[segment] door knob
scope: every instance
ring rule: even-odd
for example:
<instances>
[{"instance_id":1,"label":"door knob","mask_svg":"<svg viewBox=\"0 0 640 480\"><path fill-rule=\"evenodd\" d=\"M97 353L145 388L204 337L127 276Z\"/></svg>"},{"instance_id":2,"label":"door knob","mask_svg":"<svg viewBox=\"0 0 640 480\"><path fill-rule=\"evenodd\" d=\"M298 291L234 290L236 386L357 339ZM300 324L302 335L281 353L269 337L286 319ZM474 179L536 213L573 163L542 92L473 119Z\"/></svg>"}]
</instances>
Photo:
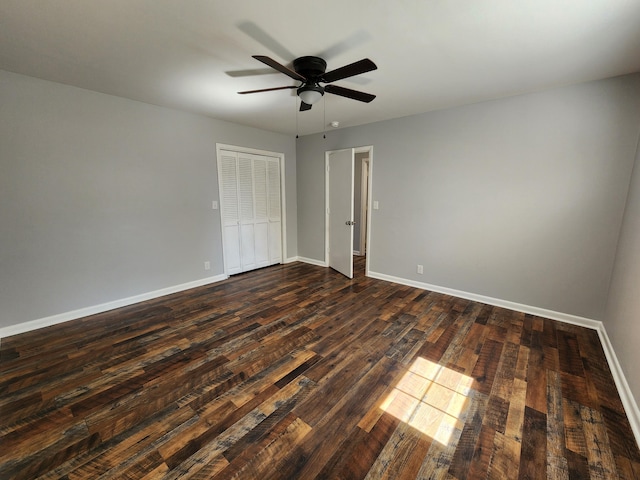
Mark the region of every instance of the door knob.
<instances>
[{"instance_id":1,"label":"door knob","mask_svg":"<svg viewBox=\"0 0 640 480\"><path fill-rule=\"evenodd\" d=\"M345 224L349 226L357 225L356 224L356 222L354 221L346 221Z\"/></svg>"}]
</instances>

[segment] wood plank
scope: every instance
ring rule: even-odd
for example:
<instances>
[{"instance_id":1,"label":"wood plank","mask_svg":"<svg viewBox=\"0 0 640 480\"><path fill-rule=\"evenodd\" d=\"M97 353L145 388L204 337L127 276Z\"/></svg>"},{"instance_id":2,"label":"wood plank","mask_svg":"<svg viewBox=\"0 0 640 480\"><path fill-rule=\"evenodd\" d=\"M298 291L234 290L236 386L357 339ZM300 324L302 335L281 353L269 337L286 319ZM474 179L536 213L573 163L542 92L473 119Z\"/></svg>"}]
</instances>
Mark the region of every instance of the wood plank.
<instances>
[{"instance_id":1,"label":"wood plank","mask_svg":"<svg viewBox=\"0 0 640 480\"><path fill-rule=\"evenodd\" d=\"M519 345L508 342L504 344L504 346L492 388L491 394L501 398L502 399L508 401L511 395L517 362L519 349Z\"/></svg>"},{"instance_id":2,"label":"wood plank","mask_svg":"<svg viewBox=\"0 0 640 480\"><path fill-rule=\"evenodd\" d=\"M547 455L546 464L547 474L549 478L561 480L569 480L569 472L567 460L564 454L565 446L563 412L562 401L561 382L557 371L547 371Z\"/></svg>"},{"instance_id":3,"label":"wood plank","mask_svg":"<svg viewBox=\"0 0 640 480\"><path fill-rule=\"evenodd\" d=\"M547 404L546 399L547 388L546 384L547 380L546 372L544 362L544 352L542 346L542 335L537 331L532 331L531 338L531 346L529 352L529 358L527 372L527 392L526 403L527 407L535 409L542 414L546 413Z\"/></svg>"},{"instance_id":4,"label":"wood plank","mask_svg":"<svg viewBox=\"0 0 640 480\"><path fill-rule=\"evenodd\" d=\"M509 407L505 428L505 436L520 442L522 441L523 428L526 403L527 382L518 378L514 378L512 394L510 398Z\"/></svg>"},{"instance_id":5,"label":"wood plank","mask_svg":"<svg viewBox=\"0 0 640 480\"><path fill-rule=\"evenodd\" d=\"M591 475L589 470L589 466L586 458L570 450L566 450L566 455L569 472L569 476L570 480L590 479Z\"/></svg>"},{"instance_id":6,"label":"wood plank","mask_svg":"<svg viewBox=\"0 0 640 480\"><path fill-rule=\"evenodd\" d=\"M455 476L458 480L477 478L487 478L489 468L493 452L496 431L486 427L482 427L480 431L479 435L473 455L469 463L468 474L465 476L463 468L459 474L458 472ZM454 462L452 467L457 469ZM452 468L448 471L453 474Z\"/></svg>"},{"instance_id":7,"label":"wood plank","mask_svg":"<svg viewBox=\"0 0 640 480\"><path fill-rule=\"evenodd\" d=\"M519 479L529 479L540 478L546 470L547 446L547 437L545 433L547 422L546 415L532 408L525 407L525 412L523 430L521 455L520 456Z\"/></svg>"},{"instance_id":8,"label":"wood plank","mask_svg":"<svg viewBox=\"0 0 640 480\"><path fill-rule=\"evenodd\" d=\"M521 474L519 463L520 464L521 444L512 438L508 438L500 433L496 432L494 438L493 450L486 478L492 480L518 478L527 478L517 475Z\"/></svg>"},{"instance_id":9,"label":"wood plank","mask_svg":"<svg viewBox=\"0 0 640 480\"><path fill-rule=\"evenodd\" d=\"M558 330L557 334L559 355L560 371L577 376L584 376L584 369L576 335L562 330Z\"/></svg>"},{"instance_id":10,"label":"wood plank","mask_svg":"<svg viewBox=\"0 0 640 480\"><path fill-rule=\"evenodd\" d=\"M472 376L475 380L474 386L480 393L489 394L491 390L496 373L503 346L503 344L494 340L487 339L484 343L479 355L478 360L472 372Z\"/></svg>"},{"instance_id":11,"label":"wood plank","mask_svg":"<svg viewBox=\"0 0 640 480\"><path fill-rule=\"evenodd\" d=\"M369 432L365 431L358 427L354 429L352 434L347 438L319 473L316 478L364 479L371 470L374 463L380 456L383 449L400 423L399 419L387 413L383 412Z\"/></svg>"},{"instance_id":12,"label":"wood plank","mask_svg":"<svg viewBox=\"0 0 640 480\"><path fill-rule=\"evenodd\" d=\"M474 391L470 395L470 404L467 418L451 462L448 472L455 477L461 479L466 478L467 472L469 472L473 463L481 462L482 463L486 462L486 467L488 467L488 458L483 458L487 455L489 455L493 445L493 435L496 431L489 427L483 429L483 423L488 401L488 397ZM491 442L481 436L481 430L485 430L485 432L491 432ZM482 466L476 466L476 471ZM486 468L482 471L486 472Z\"/></svg>"},{"instance_id":13,"label":"wood plank","mask_svg":"<svg viewBox=\"0 0 640 480\"><path fill-rule=\"evenodd\" d=\"M566 450L571 451L585 458L587 455L587 449L584 430L582 422L581 411L581 405L578 403L567 399L563 399L563 418Z\"/></svg>"},{"instance_id":14,"label":"wood plank","mask_svg":"<svg viewBox=\"0 0 640 480\"><path fill-rule=\"evenodd\" d=\"M617 467L609 444L601 440L606 437L606 428L602 419L600 412L582 405L580 411L584 429L587 452L587 459L589 463L589 469L592 478L612 478L616 473Z\"/></svg>"},{"instance_id":15,"label":"wood plank","mask_svg":"<svg viewBox=\"0 0 640 480\"><path fill-rule=\"evenodd\" d=\"M424 435L419 431L415 430L406 423L401 422L393 433L373 464L367 474L366 479L390 479L415 478L422 464L422 460L427 454L433 440Z\"/></svg>"}]
</instances>

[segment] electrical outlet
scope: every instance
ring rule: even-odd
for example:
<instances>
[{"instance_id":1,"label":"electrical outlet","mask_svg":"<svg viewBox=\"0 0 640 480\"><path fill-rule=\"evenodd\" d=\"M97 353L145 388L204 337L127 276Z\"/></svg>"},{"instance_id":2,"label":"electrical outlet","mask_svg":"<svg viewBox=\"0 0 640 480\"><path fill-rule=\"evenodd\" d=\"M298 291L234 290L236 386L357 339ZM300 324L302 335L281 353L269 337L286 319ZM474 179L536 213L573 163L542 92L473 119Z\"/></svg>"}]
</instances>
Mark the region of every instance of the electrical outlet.
<instances>
[{"instance_id":1,"label":"electrical outlet","mask_svg":"<svg viewBox=\"0 0 640 480\"><path fill-rule=\"evenodd\" d=\"M204 269L206 270L210 270L211 267L210 262L211 261L205 261L204 264Z\"/></svg>"},{"instance_id":2,"label":"electrical outlet","mask_svg":"<svg viewBox=\"0 0 640 480\"><path fill-rule=\"evenodd\" d=\"M417 273L419 274L423 274L423 265L418 264L417 267Z\"/></svg>"}]
</instances>

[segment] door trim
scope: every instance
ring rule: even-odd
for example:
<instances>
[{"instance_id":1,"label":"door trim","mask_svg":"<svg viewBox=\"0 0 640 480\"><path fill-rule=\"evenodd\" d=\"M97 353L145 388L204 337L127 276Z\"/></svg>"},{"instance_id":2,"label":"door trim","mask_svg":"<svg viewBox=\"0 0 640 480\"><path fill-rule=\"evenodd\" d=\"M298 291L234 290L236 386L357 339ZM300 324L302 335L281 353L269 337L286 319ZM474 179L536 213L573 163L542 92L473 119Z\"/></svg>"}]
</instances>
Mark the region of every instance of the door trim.
<instances>
[{"instance_id":1,"label":"door trim","mask_svg":"<svg viewBox=\"0 0 640 480\"><path fill-rule=\"evenodd\" d=\"M370 213L368 209L369 186L368 182L369 172L369 162L368 158L361 158L361 179L360 183L361 187L360 196L360 221L361 223L359 231L359 249L360 255L366 255L366 235ZM362 181L366 179L366 184ZM363 229L363 224L365 228Z\"/></svg>"},{"instance_id":2,"label":"door trim","mask_svg":"<svg viewBox=\"0 0 640 480\"><path fill-rule=\"evenodd\" d=\"M245 153L275 158L279 159L280 171L281 216L281 265L286 262L287 243L286 242L286 214L287 210L286 206L285 181L285 157L284 153L226 144L216 143L216 166L215 170L217 179L217 192L218 208L217 212L220 226L220 230L223 259L223 264L224 274L228 276L226 264L224 240L224 227L221 213L222 209L221 186L221 179L219 174L218 167L221 157L221 150L227 150L239 153Z\"/></svg>"},{"instance_id":3,"label":"door trim","mask_svg":"<svg viewBox=\"0 0 640 480\"><path fill-rule=\"evenodd\" d=\"M367 194L367 209L368 213L367 217L366 234L365 270L365 276L370 276L370 260L372 256L371 230L372 228L374 214L372 208L373 200L372 202L373 194L373 180L374 162L373 145L366 146L355 148L355 153L368 153L368 160L369 166L368 171Z\"/></svg>"}]
</instances>

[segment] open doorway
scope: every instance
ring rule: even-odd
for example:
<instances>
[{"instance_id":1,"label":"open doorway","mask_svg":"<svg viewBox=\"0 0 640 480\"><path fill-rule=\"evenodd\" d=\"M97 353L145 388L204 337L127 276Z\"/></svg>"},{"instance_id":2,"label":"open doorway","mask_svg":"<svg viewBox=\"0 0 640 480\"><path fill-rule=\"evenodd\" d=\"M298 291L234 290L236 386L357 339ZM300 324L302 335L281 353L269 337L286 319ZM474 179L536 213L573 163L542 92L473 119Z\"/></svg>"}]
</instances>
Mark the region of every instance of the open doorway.
<instances>
[{"instance_id":1,"label":"open doorway","mask_svg":"<svg viewBox=\"0 0 640 480\"><path fill-rule=\"evenodd\" d=\"M367 245L366 238L368 215L368 188L369 166L369 152L361 152L355 154L354 193L354 212L356 224L354 234L354 255L361 256L366 256Z\"/></svg>"},{"instance_id":2,"label":"open doorway","mask_svg":"<svg viewBox=\"0 0 640 480\"><path fill-rule=\"evenodd\" d=\"M356 149L354 163L354 218L355 222L354 241L354 273L358 274L365 275L368 270L367 266L368 246L367 236L369 220L370 215L369 210L370 205L369 198L370 185L369 181L370 175L370 146L362 149Z\"/></svg>"}]
</instances>

